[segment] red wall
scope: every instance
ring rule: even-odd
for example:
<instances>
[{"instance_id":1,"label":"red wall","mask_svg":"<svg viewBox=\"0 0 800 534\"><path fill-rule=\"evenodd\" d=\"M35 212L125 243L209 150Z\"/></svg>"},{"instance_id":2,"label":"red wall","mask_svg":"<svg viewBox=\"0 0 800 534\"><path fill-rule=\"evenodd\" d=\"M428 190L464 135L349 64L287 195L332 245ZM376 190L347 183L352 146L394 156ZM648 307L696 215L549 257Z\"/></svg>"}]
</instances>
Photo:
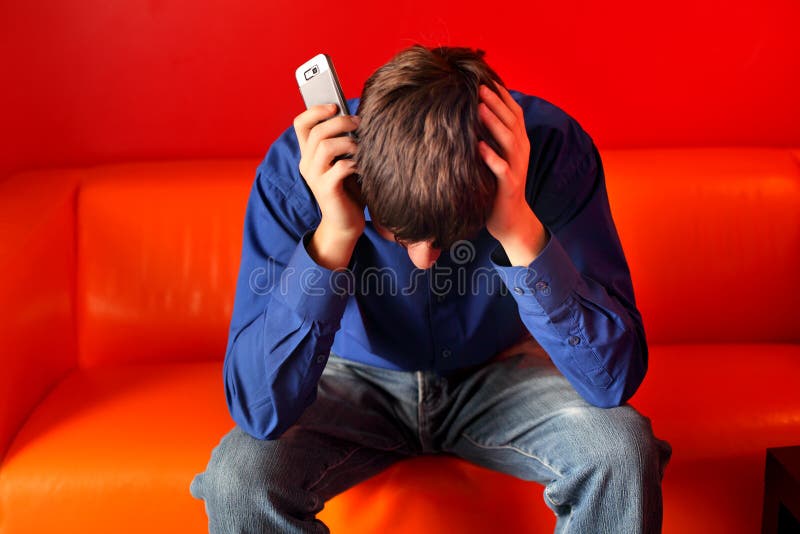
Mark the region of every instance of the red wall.
<instances>
[{"instance_id":1,"label":"red wall","mask_svg":"<svg viewBox=\"0 0 800 534\"><path fill-rule=\"evenodd\" d=\"M655 3L627 0L608 2L550 2L518 0L508 2L418 1L358 4L342 1L340 10L322 0L135 0L0 0L0 40L2 123L0 143L0 175L23 168L147 158L259 156L303 107L293 77L294 67L320 50L332 54L348 97L357 96L366 77L396 51L413 43L465 45L486 49L488 61L511 87L544 97L575 116L603 148L652 146L731 145L800 146L800 38L800 3L795 0L676 1Z\"/></svg>"}]
</instances>

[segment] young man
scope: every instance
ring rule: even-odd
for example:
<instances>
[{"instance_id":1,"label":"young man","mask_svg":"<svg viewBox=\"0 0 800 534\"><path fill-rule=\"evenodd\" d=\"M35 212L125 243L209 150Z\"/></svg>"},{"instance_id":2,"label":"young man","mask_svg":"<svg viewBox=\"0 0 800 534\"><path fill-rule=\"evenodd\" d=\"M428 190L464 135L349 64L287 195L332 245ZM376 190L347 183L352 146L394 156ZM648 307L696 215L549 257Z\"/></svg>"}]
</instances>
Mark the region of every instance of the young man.
<instances>
[{"instance_id":1,"label":"young man","mask_svg":"<svg viewBox=\"0 0 800 534\"><path fill-rule=\"evenodd\" d=\"M236 425L213 451L207 470L192 481L191 494L206 501L210 532L328 532L316 516L326 500L403 458L420 454L453 454L486 467L545 484L545 501L558 516L557 532L659 532L662 518L661 480L672 447L653 435L650 420L626 403L646 375L648 349L641 317L636 308L629 271L610 212L601 160L593 141L568 114L543 99L509 91L483 60L481 50L414 46L401 52L368 79L360 101L349 101L359 116L334 117L335 107L316 106L298 115L293 126L274 143L257 172L246 213L242 259L224 367L227 402Z\"/></svg>"}]
</instances>

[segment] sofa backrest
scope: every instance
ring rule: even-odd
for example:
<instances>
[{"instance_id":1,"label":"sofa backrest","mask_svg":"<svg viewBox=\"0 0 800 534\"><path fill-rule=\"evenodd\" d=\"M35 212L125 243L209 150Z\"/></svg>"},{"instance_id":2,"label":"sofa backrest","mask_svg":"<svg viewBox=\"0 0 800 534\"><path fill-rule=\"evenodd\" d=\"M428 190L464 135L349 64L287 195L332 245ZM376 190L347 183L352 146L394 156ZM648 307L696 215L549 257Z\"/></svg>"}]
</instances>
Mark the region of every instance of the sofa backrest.
<instances>
[{"instance_id":1,"label":"sofa backrest","mask_svg":"<svg viewBox=\"0 0 800 534\"><path fill-rule=\"evenodd\" d=\"M88 169L78 195L77 234L78 259L76 304L79 360L82 365L122 362L172 361L218 359L223 356L238 269L246 202L259 160L241 160L144 163L101 166Z\"/></svg>"},{"instance_id":2,"label":"sofa backrest","mask_svg":"<svg viewBox=\"0 0 800 534\"><path fill-rule=\"evenodd\" d=\"M650 343L699 342L800 341L800 319L793 306L800 292L800 178L798 153L783 149L714 149L610 150L602 152L611 207L632 273L636 296ZM219 160L108 165L87 169L78 194L77 235L77 319L79 360L83 366L114 362L178 361L223 358L240 256L244 211L259 160Z\"/></svg>"},{"instance_id":3,"label":"sofa backrest","mask_svg":"<svg viewBox=\"0 0 800 534\"><path fill-rule=\"evenodd\" d=\"M795 310L800 293L800 167L800 151L775 148L694 148L688 149L609 150L602 153L612 211L632 273L637 303L642 314L649 343L704 342L800 342L800 314Z\"/></svg>"}]
</instances>

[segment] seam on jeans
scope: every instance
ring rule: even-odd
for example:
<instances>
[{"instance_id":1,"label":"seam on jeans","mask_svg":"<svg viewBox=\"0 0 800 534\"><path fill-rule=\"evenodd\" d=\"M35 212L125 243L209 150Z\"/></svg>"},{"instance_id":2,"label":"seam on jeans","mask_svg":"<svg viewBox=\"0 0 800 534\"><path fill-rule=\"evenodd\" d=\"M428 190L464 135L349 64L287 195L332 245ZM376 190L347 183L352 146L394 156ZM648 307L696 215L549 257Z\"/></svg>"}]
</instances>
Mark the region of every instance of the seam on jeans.
<instances>
[{"instance_id":1,"label":"seam on jeans","mask_svg":"<svg viewBox=\"0 0 800 534\"><path fill-rule=\"evenodd\" d=\"M330 470L335 468L342 464L348 459L356 452L365 447L361 446L356 447L342 458L342 459L326 468L318 478L318 479L308 486L309 491L313 489L316 485L320 483L325 476Z\"/></svg>"},{"instance_id":2,"label":"seam on jeans","mask_svg":"<svg viewBox=\"0 0 800 534\"><path fill-rule=\"evenodd\" d=\"M552 507L559 507L560 505L558 504L549 496L548 491L548 487L545 487L543 494L544 499L549 502ZM555 511L553 512L557 515Z\"/></svg>"},{"instance_id":3,"label":"seam on jeans","mask_svg":"<svg viewBox=\"0 0 800 534\"><path fill-rule=\"evenodd\" d=\"M484 445L478 442L465 433L461 432L463 437L477 447L485 449L508 449L540 462L544 466L552 471L560 477L564 476L561 472L540 458L517 447L510 445Z\"/></svg>"},{"instance_id":4,"label":"seam on jeans","mask_svg":"<svg viewBox=\"0 0 800 534\"><path fill-rule=\"evenodd\" d=\"M358 446L346 455L340 460L334 464L326 468L318 478L318 479L308 486L307 490L312 491L324 478L327 473L331 470L341 465L346 461L356 452L361 449L368 448L364 446ZM393 447L378 449L379 450L388 452L396 450L404 446L405 442L401 442L396 445L391 446Z\"/></svg>"},{"instance_id":5,"label":"seam on jeans","mask_svg":"<svg viewBox=\"0 0 800 534\"><path fill-rule=\"evenodd\" d=\"M423 389L422 372L417 370L416 374L418 387L418 437L421 447L424 451L424 445L422 435L423 416L424 417L422 406Z\"/></svg>"},{"instance_id":6,"label":"seam on jeans","mask_svg":"<svg viewBox=\"0 0 800 534\"><path fill-rule=\"evenodd\" d=\"M564 506L564 504L559 503L554 500L549 494L548 491L549 487L545 487L543 493L545 500L550 502L551 503L553 507L559 508Z\"/></svg>"},{"instance_id":7,"label":"seam on jeans","mask_svg":"<svg viewBox=\"0 0 800 534\"><path fill-rule=\"evenodd\" d=\"M562 508L567 505L569 512L564 519L564 525L561 530L568 532L568 527L571 521L573 513L573 507L568 505L559 504L554 501L547 493L547 487L543 493L545 500L547 500L554 504L555 507ZM559 513L554 510L551 510L558 519Z\"/></svg>"}]
</instances>

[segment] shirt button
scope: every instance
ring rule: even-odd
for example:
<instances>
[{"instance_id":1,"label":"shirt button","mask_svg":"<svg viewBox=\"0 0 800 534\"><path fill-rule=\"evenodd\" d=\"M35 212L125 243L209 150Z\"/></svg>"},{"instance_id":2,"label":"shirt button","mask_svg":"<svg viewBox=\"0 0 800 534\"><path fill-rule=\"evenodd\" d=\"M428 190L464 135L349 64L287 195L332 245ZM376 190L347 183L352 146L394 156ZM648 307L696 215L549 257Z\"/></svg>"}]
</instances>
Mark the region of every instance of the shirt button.
<instances>
[{"instance_id":1,"label":"shirt button","mask_svg":"<svg viewBox=\"0 0 800 534\"><path fill-rule=\"evenodd\" d=\"M451 356L452 352L452 351L448 349L444 349L441 354L443 358L447 358Z\"/></svg>"},{"instance_id":2,"label":"shirt button","mask_svg":"<svg viewBox=\"0 0 800 534\"><path fill-rule=\"evenodd\" d=\"M325 354L321 353L317 355L316 356L315 361L317 362L315 363L321 364L325 362L326 356Z\"/></svg>"},{"instance_id":3,"label":"shirt button","mask_svg":"<svg viewBox=\"0 0 800 534\"><path fill-rule=\"evenodd\" d=\"M548 283L544 281L540 280L541 281L536 282L535 287L541 294L545 296L549 296L551 293L551 289Z\"/></svg>"},{"instance_id":4,"label":"shirt button","mask_svg":"<svg viewBox=\"0 0 800 534\"><path fill-rule=\"evenodd\" d=\"M573 346L578 345L580 342L580 337L576 336L571 336L568 340L569 344Z\"/></svg>"},{"instance_id":5,"label":"shirt button","mask_svg":"<svg viewBox=\"0 0 800 534\"><path fill-rule=\"evenodd\" d=\"M516 294L521 295L525 292L524 291L522 288L518 287L514 287L513 290Z\"/></svg>"}]
</instances>

